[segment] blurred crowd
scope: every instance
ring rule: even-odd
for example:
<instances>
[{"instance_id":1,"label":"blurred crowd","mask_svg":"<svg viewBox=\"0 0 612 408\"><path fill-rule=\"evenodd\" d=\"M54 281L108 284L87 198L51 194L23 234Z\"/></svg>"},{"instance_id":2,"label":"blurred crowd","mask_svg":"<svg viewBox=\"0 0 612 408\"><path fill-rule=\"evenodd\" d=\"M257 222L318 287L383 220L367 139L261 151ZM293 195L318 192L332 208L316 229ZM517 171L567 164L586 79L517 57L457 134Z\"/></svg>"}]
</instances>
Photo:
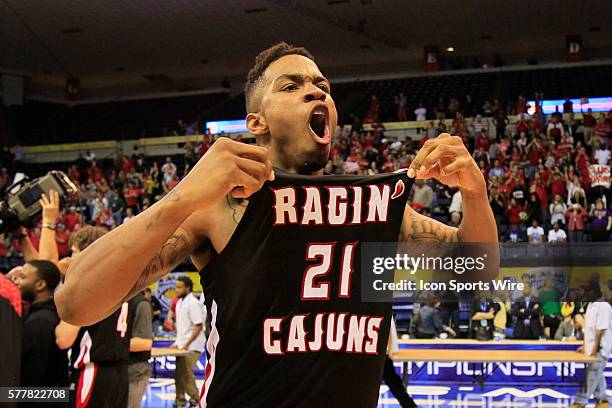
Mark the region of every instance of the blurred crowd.
<instances>
[{"instance_id":1,"label":"blurred crowd","mask_svg":"<svg viewBox=\"0 0 612 408\"><path fill-rule=\"evenodd\" d=\"M433 112L436 119L428 121L415 138L386 135L384 125L376 120L380 102L373 95L370 110L364 119L354 117L353 124L341 126L336 134L326 171L337 174L373 174L392 171L409 166L415 154L426 141L444 133L460 136L471 152L488 185L490 202L499 227L500 241L527 242L608 241L612 225L609 167L610 163L609 139L612 126L612 111L605 113L582 112L580 119L575 116L571 102L564 104L561 111L546 117L537 101L534 107L528 106L525 98L519 97L514 110L519 118L511 121L497 101L485 103L481 110L452 98L447 104L443 99ZM114 159L97 159L95 153L86 151L65 172L80 188L79 195L66 205L59 218L56 237L60 255L69 254L68 242L70 235L84 225L102 226L111 229L130 220L169 192L218 138L227 135L214 135L207 130L196 142L183 145L184 154L165 157L146 157L136 145L130 154L118 153ZM429 180L418 180L412 189L410 205L421 213L457 227L461 221L461 192ZM18 168L24 155L19 151L19 157L5 149L1 158L0 191L9 185L12 175L10 169ZM15 242L4 239L0 249L0 258L19 256L20 248ZM41 225L35 225L27 231L36 248L40 237ZM415 118L421 120L432 117L420 103L415 112ZM401 93L396 99L399 117L404 117L406 108ZM593 180L592 173L593 165L597 166L600 176ZM527 113L529 107L534 109L533 115ZM467 118L463 113L476 115Z\"/></svg>"},{"instance_id":2,"label":"blurred crowd","mask_svg":"<svg viewBox=\"0 0 612 408\"><path fill-rule=\"evenodd\" d=\"M511 120L497 102L485 104L480 111L468 106L467 112L476 115L468 118L457 100L453 98L447 106L443 100L434 112L437 119L426 121L426 127L420 129L416 139L407 138L403 140L385 136L384 125L376 121L380 103L374 95L368 116L361 123L357 118L353 126L344 126L336 137L327 171L341 174L371 174L391 171L409 166L416 152L426 141L444 133L462 137L487 182L490 202L496 218L501 241L540 243L544 242L591 241L608 241L612 223L610 208L610 160L609 139L612 127L612 111L605 113L582 112L579 120L574 113L571 101L567 100L562 110L548 116L543 114L542 108L537 99L534 107L528 106L526 99L519 96L515 111L519 113ZM461 195L457 190L429 181L417 181L412 190L411 206L424 214L457 226L461 220ZM422 120L430 116L420 103L415 112L415 118ZM397 117L405 117L405 107L399 104ZM526 112L531 108L535 112L531 115ZM372 130L364 131L365 123Z\"/></svg>"}]
</instances>

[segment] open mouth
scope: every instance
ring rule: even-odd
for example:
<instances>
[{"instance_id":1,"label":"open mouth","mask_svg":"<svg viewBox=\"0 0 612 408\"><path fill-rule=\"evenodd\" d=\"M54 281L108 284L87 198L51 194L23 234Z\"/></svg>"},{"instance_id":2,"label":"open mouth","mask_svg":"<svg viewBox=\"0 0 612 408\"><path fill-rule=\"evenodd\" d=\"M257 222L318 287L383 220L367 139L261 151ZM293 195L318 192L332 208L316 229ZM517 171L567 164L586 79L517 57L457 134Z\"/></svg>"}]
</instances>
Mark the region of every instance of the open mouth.
<instances>
[{"instance_id":1,"label":"open mouth","mask_svg":"<svg viewBox=\"0 0 612 408\"><path fill-rule=\"evenodd\" d=\"M329 144L331 139L328 120L328 108L324 105L320 105L315 107L311 113L309 123L312 137L315 142L322 144Z\"/></svg>"}]
</instances>

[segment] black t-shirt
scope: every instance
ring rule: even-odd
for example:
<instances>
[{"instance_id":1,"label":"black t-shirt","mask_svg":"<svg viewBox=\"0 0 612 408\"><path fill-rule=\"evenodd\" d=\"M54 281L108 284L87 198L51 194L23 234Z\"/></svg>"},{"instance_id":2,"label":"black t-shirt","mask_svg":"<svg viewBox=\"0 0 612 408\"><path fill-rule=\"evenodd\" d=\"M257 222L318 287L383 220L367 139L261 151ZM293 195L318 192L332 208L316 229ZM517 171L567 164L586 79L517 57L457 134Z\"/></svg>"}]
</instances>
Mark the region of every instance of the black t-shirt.
<instances>
[{"instance_id":1,"label":"black t-shirt","mask_svg":"<svg viewBox=\"0 0 612 408\"><path fill-rule=\"evenodd\" d=\"M233 407L309 407L339 406L357 408L376 407L386 351L391 315L391 302L361 302L362 275L360 242L397 242L407 198L413 180L406 177L405 172L372 176L323 176L317 177L290 175L276 169L276 180L267 183L250 198L244 215L224 250L200 274L212 328L207 345L208 362L201 400L210 408Z\"/></svg>"}]
</instances>

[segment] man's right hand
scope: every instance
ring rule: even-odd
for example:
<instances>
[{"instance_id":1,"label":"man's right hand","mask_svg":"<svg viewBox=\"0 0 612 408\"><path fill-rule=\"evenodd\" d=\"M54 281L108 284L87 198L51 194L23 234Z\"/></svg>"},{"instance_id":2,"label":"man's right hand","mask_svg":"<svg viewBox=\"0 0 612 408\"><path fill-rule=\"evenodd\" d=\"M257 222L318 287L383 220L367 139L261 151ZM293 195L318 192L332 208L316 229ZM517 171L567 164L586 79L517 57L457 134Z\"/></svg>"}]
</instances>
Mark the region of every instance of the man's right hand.
<instances>
[{"instance_id":1,"label":"man's right hand","mask_svg":"<svg viewBox=\"0 0 612 408\"><path fill-rule=\"evenodd\" d=\"M584 346L580 346L576 351L579 353L584 353Z\"/></svg>"},{"instance_id":2,"label":"man's right hand","mask_svg":"<svg viewBox=\"0 0 612 408\"><path fill-rule=\"evenodd\" d=\"M246 198L260 189L266 180L274 180L274 174L267 147L250 145L232 140L228 138L218 139L176 188L180 195L185 197L193 211L200 210L204 207L213 207L230 194L235 198Z\"/></svg>"}]
</instances>

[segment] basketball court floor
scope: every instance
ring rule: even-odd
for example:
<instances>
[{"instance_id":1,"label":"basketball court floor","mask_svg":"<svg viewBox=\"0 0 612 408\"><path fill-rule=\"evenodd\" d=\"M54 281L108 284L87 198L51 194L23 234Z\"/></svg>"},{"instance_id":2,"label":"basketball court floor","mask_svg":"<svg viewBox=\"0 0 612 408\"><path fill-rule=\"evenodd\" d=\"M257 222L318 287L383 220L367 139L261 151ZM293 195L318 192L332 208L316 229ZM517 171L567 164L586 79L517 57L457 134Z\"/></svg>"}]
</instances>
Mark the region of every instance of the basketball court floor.
<instances>
[{"instance_id":1,"label":"basketball court floor","mask_svg":"<svg viewBox=\"0 0 612 408\"><path fill-rule=\"evenodd\" d=\"M577 389L575 386L554 387L554 388L505 385L487 386L481 391L478 386L436 385L418 385L410 386L408 390L420 408L459 408L484 407L507 408L566 408L570 405ZM170 408L175 398L174 383L173 379L151 379L142 408ZM386 386L381 384L378 408L401 408ZM198 380L197 385L201 388L202 382ZM608 390L608 395L612 397L612 390ZM589 404L586 408L592 408L595 404Z\"/></svg>"}]
</instances>

